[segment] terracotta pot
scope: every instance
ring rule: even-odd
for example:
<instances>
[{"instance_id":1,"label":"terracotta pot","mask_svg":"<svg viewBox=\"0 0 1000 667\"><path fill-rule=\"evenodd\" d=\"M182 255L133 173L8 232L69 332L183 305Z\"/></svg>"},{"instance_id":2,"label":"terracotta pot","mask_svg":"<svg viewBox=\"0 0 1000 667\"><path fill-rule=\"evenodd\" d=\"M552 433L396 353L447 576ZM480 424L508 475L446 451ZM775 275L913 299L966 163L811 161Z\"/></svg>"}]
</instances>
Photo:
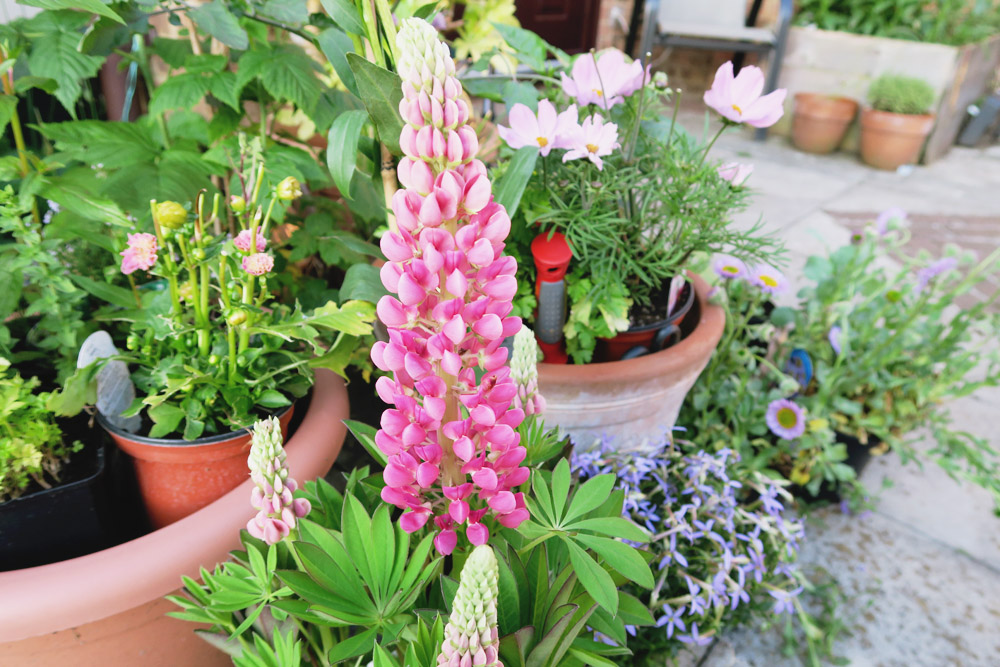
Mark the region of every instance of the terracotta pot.
<instances>
[{"instance_id":1,"label":"terracotta pot","mask_svg":"<svg viewBox=\"0 0 1000 667\"><path fill-rule=\"evenodd\" d=\"M655 352L679 342L681 331L680 327L695 301L695 293L689 282L682 290L681 303L672 316L650 325L630 328L611 339L601 338L597 347L596 356L599 361L617 361L639 348L646 348L639 351L645 354L651 350Z\"/></svg>"},{"instance_id":2,"label":"terracotta pot","mask_svg":"<svg viewBox=\"0 0 1000 667\"><path fill-rule=\"evenodd\" d=\"M169 667L231 665L231 659L196 636L194 624L164 615L179 608L161 598L178 589L181 575L198 577L200 567L211 568L239 545L239 531L254 514L249 502L252 485L249 480L202 509L166 527L124 544L71 560L33 568L0 573L0 589L7 604L0 605L0 665L98 667L116 665ZM293 476L301 482L326 474L339 454L347 430L342 421L350 416L345 383L331 371L317 370L312 400L304 419L286 445L287 461Z\"/></svg>"},{"instance_id":3,"label":"terracotta pot","mask_svg":"<svg viewBox=\"0 0 1000 667\"><path fill-rule=\"evenodd\" d=\"M710 287L698 276L689 273L697 298L696 305L685 319L686 336L676 345L656 353L629 360L576 365L539 364L539 388L546 400L545 422L549 426L559 426L584 448L588 448L603 436L608 436L619 450L652 450L663 443L663 437L673 426L684 398L709 360L723 333L725 316L723 308L708 303L707 294Z\"/></svg>"},{"instance_id":4,"label":"terracotta pot","mask_svg":"<svg viewBox=\"0 0 1000 667\"><path fill-rule=\"evenodd\" d=\"M872 109L863 109L861 116L861 129L860 152L863 162L880 169L893 170L902 165L916 163L919 159L924 142L933 127L935 118L934 114L918 115L910 115L885 112Z\"/></svg>"},{"instance_id":5,"label":"terracotta pot","mask_svg":"<svg viewBox=\"0 0 1000 667\"><path fill-rule=\"evenodd\" d=\"M152 438L135 435L116 428L100 416L98 421L120 448L132 457L139 487L150 521L154 528L162 528L206 506L243 482L247 475L246 463L251 444L250 430L213 435L192 441ZM278 415L283 435L287 437L288 424L294 412L292 405Z\"/></svg>"},{"instance_id":6,"label":"terracotta pot","mask_svg":"<svg viewBox=\"0 0 1000 667\"><path fill-rule=\"evenodd\" d=\"M855 100L844 97L811 93L796 93L795 98L795 107L792 130L793 144L802 151L821 154L830 153L839 146L849 126L857 114L858 104Z\"/></svg>"}]
</instances>

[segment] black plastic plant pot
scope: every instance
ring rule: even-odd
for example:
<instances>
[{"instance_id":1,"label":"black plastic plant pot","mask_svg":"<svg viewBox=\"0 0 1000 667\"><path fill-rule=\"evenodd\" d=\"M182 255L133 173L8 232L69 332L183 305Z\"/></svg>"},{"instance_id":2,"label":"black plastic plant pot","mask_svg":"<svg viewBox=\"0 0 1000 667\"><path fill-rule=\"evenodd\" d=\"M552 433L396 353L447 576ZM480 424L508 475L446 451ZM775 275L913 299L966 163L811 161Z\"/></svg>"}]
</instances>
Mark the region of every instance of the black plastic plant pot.
<instances>
[{"instance_id":1,"label":"black plastic plant pot","mask_svg":"<svg viewBox=\"0 0 1000 667\"><path fill-rule=\"evenodd\" d=\"M39 489L0 505L0 571L26 568L73 558L105 548L113 543L118 526L111 520L112 494L104 445L100 441L88 443L80 452L74 453L60 474L62 482L49 489Z\"/></svg>"}]
</instances>

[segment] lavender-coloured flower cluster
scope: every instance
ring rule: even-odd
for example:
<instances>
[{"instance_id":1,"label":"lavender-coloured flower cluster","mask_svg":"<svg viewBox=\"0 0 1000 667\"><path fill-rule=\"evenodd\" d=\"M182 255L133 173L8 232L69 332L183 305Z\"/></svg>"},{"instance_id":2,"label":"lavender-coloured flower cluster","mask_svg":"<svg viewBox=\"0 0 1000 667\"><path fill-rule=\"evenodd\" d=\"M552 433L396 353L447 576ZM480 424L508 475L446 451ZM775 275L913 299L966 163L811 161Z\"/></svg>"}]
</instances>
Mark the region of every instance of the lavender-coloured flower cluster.
<instances>
[{"instance_id":1,"label":"lavender-coloured flower cluster","mask_svg":"<svg viewBox=\"0 0 1000 667\"><path fill-rule=\"evenodd\" d=\"M793 563L805 530L800 520L786 515L785 501L792 499L779 483L750 470L734 479L740 456L730 449L686 455L670 444L650 457L614 451L606 441L596 450L574 454L573 467L583 478L614 471L625 496L623 514L648 529L654 537L648 548L655 551L653 564L658 573L656 586L650 596L649 607L668 640L700 645L709 644L723 619L743 605L769 609L776 614L791 612L802 589L796 582Z\"/></svg>"}]
</instances>

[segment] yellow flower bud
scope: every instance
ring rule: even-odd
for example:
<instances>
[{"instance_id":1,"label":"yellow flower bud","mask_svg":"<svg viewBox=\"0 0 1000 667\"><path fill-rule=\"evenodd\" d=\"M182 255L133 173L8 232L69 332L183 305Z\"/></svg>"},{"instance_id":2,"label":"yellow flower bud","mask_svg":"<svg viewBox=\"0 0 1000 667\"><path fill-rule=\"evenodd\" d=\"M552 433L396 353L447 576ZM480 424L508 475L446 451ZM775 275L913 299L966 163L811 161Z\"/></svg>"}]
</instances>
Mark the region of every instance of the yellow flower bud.
<instances>
[{"instance_id":1,"label":"yellow flower bud","mask_svg":"<svg viewBox=\"0 0 1000 667\"><path fill-rule=\"evenodd\" d=\"M238 195L234 195L230 197L229 204L230 208L237 214L241 214L245 211L246 207L246 202L244 198Z\"/></svg>"},{"instance_id":2,"label":"yellow flower bud","mask_svg":"<svg viewBox=\"0 0 1000 667\"><path fill-rule=\"evenodd\" d=\"M293 201L302 195L301 185L295 177L289 176L282 180L277 186L276 190L278 198L284 201Z\"/></svg>"},{"instance_id":3,"label":"yellow flower bud","mask_svg":"<svg viewBox=\"0 0 1000 667\"><path fill-rule=\"evenodd\" d=\"M797 468L792 470L790 476L790 480L794 483L800 486L804 486L810 481L810 475L808 471Z\"/></svg>"},{"instance_id":4,"label":"yellow flower bud","mask_svg":"<svg viewBox=\"0 0 1000 667\"><path fill-rule=\"evenodd\" d=\"M171 201L165 201L156 204L156 215L160 225L170 229L179 229L187 220L187 211L178 203Z\"/></svg>"}]
</instances>

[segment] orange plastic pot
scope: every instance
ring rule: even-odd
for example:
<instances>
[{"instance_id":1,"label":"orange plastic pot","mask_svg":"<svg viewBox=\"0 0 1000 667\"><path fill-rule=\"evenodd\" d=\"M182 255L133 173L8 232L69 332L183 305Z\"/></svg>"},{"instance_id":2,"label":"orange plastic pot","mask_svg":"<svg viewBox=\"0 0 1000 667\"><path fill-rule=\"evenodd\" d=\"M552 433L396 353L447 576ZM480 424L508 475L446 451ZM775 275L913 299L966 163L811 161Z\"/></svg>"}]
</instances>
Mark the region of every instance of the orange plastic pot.
<instances>
[{"instance_id":1,"label":"orange plastic pot","mask_svg":"<svg viewBox=\"0 0 1000 667\"><path fill-rule=\"evenodd\" d=\"M642 352L652 351L656 352L678 342L681 336L681 326L685 317L695 303L695 291L689 282L683 289L681 303L672 316L659 322L645 326L631 328L610 339L604 338L599 339L596 354L598 361L618 361L637 348L645 348Z\"/></svg>"},{"instance_id":2,"label":"orange plastic pot","mask_svg":"<svg viewBox=\"0 0 1000 667\"><path fill-rule=\"evenodd\" d=\"M119 447L133 459L138 485L150 520L154 528L162 528L206 506L246 480L247 476L247 459L252 442L249 430L221 434L192 441L152 438L134 435L116 428L100 416L98 420ZM295 408L291 405L278 415L283 435L287 438L287 429Z\"/></svg>"}]
</instances>

